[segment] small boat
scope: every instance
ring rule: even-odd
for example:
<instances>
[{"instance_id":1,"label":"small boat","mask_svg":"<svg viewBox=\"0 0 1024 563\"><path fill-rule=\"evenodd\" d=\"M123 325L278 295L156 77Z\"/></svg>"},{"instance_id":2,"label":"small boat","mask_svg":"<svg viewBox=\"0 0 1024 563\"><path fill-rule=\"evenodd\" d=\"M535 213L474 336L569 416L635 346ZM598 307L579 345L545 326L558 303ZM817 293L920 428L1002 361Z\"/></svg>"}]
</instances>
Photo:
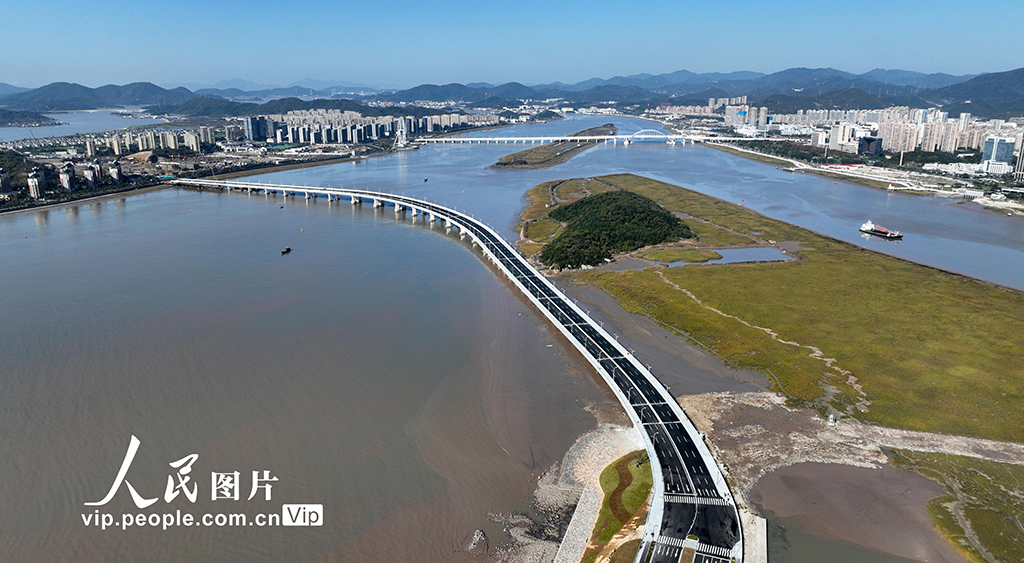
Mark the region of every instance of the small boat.
<instances>
[{"instance_id":1,"label":"small boat","mask_svg":"<svg viewBox=\"0 0 1024 563\"><path fill-rule=\"evenodd\" d=\"M281 251L281 255L289 254L292 250L291 247L285 247L287 248Z\"/></svg>"},{"instance_id":2,"label":"small boat","mask_svg":"<svg viewBox=\"0 0 1024 563\"><path fill-rule=\"evenodd\" d=\"M903 235L897 231L891 231L879 225L874 224L873 222L869 220L860 227L861 232L892 240L902 239Z\"/></svg>"},{"instance_id":3,"label":"small boat","mask_svg":"<svg viewBox=\"0 0 1024 563\"><path fill-rule=\"evenodd\" d=\"M428 178L424 178L424 182L427 182L428 180Z\"/></svg>"}]
</instances>

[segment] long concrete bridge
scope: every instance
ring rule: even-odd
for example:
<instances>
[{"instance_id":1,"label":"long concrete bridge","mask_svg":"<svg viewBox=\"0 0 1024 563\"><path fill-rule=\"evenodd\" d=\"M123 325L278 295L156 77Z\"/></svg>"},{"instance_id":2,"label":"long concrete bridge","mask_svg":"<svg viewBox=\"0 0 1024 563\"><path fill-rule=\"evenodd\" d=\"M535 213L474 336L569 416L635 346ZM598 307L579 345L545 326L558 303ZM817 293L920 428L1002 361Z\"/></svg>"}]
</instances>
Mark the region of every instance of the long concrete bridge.
<instances>
[{"instance_id":1,"label":"long concrete bridge","mask_svg":"<svg viewBox=\"0 0 1024 563\"><path fill-rule=\"evenodd\" d=\"M325 198L329 204L348 202L354 204L372 203L376 207L393 206L397 216L411 214L412 220L439 221L473 243L586 358L613 391L644 440L654 476L653 497L636 562L679 563L685 549L693 549L701 563L741 562L743 554L741 525L735 503L722 474L703 438L662 383L622 345L541 274L493 229L468 214L424 200L402 195L364 190L209 180L178 179L173 184L210 189L221 189L286 197Z\"/></svg>"},{"instance_id":2,"label":"long concrete bridge","mask_svg":"<svg viewBox=\"0 0 1024 563\"><path fill-rule=\"evenodd\" d=\"M468 136L430 137L418 138L415 142L427 144L543 144L561 142L588 142L617 144L622 143L627 145L639 142L650 141L663 142L670 145L711 141L727 141L752 140L745 137L721 137L689 134L685 135L675 134L667 134L663 132L651 129L647 129L628 135L579 135L557 136L503 137L476 137Z\"/></svg>"}]
</instances>

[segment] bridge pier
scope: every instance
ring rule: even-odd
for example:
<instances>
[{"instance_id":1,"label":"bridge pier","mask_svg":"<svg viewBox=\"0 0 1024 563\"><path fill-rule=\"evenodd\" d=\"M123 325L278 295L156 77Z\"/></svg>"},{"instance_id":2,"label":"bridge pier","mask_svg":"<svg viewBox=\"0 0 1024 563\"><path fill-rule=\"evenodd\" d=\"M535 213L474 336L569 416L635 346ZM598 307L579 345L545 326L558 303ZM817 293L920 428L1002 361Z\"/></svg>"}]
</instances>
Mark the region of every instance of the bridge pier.
<instances>
[{"instance_id":1,"label":"bridge pier","mask_svg":"<svg viewBox=\"0 0 1024 563\"><path fill-rule=\"evenodd\" d=\"M384 207L384 203L381 201L377 199L373 199L373 207L375 208Z\"/></svg>"},{"instance_id":2,"label":"bridge pier","mask_svg":"<svg viewBox=\"0 0 1024 563\"><path fill-rule=\"evenodd\" d=\"M363 199L357 196L353 195L349 197L351 197L351 204L354 205L361 204Z\"/></svg>"}]
</instances>

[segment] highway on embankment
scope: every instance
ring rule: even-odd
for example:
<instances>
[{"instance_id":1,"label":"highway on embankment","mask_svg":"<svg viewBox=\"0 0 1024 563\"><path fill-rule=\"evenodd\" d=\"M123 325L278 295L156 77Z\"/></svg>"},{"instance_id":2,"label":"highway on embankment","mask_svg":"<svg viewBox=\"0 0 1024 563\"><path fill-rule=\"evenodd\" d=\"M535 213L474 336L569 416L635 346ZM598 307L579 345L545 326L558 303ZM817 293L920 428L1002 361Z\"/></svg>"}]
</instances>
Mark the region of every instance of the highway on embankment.
<instances>
[{"instance_id":1,"label":"highway on embankment","mask_svg":"<svg viewBox=\"0 0 1024 563\"><path fill-rule=\"evenodd\" d=\"M727 563L731 560L742 561L743 551L740 521L735 503L722 474L701 436L663 384L623 346L540 273L493 229L469 215L431 202L401 195L363 190L207 180L173 180L176 185L210 189L237 190L294 197L300 194L306 198L326 196L331 205L345 198L355 205L369 199L375 207L394 205L396 214L411 212L413 220L440 220L471 240L567 338L586 358L612 389L645 442L654 475L653 497L636 562L677 563L691 548L703 563Z\"/></svg>"}]
</instances>

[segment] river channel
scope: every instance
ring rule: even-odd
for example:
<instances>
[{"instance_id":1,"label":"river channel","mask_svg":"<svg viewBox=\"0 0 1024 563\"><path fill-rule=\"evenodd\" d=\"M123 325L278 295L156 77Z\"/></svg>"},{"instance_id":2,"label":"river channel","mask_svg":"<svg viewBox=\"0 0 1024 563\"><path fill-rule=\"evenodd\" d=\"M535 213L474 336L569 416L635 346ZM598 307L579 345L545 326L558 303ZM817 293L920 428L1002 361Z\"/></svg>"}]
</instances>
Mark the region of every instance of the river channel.
<instances>
[{"instance_id":1,"label":"river channel","mask_svg":"<svg viewBox=\"0 0 1024 563\"><path fill-rule=\"evenodd\" d=\"M393 212L280 197L167 189L149 193L0 216L0 311L0 358L0 531L7 560L430 561L472 560L453 551L474 529L483 528L495 547L503 538L500 525L488 521L488 512L528 511L536 477L560 460L578 436L617 416L618 406L564 342L471 248L440 229L395 219ZM866 245L1006 285L1022 285L1021 222L944 200L882 192L809 176L797 176L703 147L639 144L596 147L553 169L509 171L484 168L522 145L436 146L355 162L260 175L255 181L379 189L423 197L471 212L511 238L525 190L544 180L633 171L690 187L859 244L856 227L868 218L908 233L904 245ZM323 504L322 527L192 527L101 529L89 515L188 512L195 514L280 514L284 503ZM499 135L567 133L612 120L626 133L650 126L648 121L618 118L585 118L474 134ZM123 484L109 504L92 508L109 490L133 435L141 441L126 480L155 506L139 510ZM168 476L181 474L170 464L197 453L189 474L199 496L193 505L183 494L165 501ZM239 473L239 498L214 498L213 473ZM270 501L262 487L249 499L254 471L275 477ZM719 389L735 389L736 381L722 380ZM971 228L946 229L945 219Z\"/></svg>"}]
</instances>

